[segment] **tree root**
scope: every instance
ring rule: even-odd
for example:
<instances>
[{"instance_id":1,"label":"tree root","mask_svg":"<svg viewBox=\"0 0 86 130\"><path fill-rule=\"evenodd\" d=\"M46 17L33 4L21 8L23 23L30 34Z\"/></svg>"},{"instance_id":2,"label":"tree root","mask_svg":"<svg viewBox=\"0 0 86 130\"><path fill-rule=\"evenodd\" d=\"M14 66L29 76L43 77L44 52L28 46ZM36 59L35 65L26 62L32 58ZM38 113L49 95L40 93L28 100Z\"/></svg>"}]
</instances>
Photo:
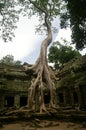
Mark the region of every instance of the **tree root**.
<instances>
[{"instance_id":1,"label":"tree root","mask_svg":"<svg viewBox=\"0 0 86 130\"><path fill-rule=\"evenodd\" d=\"M44 101L44 93L45 89L50 91L50 100L49 107L56 109L57 108L56 105L56 90L54 85L53 80L57 79L56 78L54 73L48 65L46 61L46 64L43 64L40 59L42 58L39 58L39 60L37 60L36 64L31 67L30 69L34 70L36 76L37 75L36 79L35 77L34 77L31 82L31 86L28 89L28 106L31 110L31 107L34 111L37 110L35 111L40 111L40 113L44 112L49 113L46 108Z\"/></svg>"}]
</instances>

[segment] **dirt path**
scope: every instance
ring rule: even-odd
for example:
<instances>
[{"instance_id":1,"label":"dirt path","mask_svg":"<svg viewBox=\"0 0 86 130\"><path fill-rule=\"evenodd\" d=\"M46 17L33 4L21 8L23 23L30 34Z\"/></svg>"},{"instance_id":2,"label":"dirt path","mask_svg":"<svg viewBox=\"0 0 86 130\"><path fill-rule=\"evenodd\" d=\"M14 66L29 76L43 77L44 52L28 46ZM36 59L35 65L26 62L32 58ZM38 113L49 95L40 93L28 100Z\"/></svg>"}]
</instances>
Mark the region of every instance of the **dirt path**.
<instances>
[{"instance_id":1,"label":"dirt path","mask_svg":"<svg viewBox=\"0 0 86 130\"><path fill-rule=\"evenodd\" d=\"M65 122L55 122L57 123L56 126L50 126L52 127L47 126L49 127L39 128L33 128L29 126L28 122L16 122L18 123L8 124L3 125L2 129L1 127L0 130L53 130L51 129L56 130L86 130L86 126L83 125L86 125L86 121L85 123L77 124L78 123Z\"/></svg>"}]
</instances>

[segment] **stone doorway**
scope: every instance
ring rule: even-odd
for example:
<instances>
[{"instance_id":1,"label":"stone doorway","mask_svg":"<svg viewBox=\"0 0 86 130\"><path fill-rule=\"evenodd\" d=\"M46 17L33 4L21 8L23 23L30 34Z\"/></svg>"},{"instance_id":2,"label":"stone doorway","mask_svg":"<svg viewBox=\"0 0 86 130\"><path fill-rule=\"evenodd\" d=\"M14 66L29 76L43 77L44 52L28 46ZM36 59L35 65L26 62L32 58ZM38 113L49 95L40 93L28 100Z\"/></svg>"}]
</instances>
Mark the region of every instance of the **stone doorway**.
<instances>
[{"instance_id":1,"label":"stone doorway","mask_svg":"<svg viewBox=\"0 0 86 130\"><path fill-rule=\"evenodd\" d=\"M77 105L78 103L78 96L76 92L73 92L74 104Z\"/></svg>"},{"instance_id":2,"label":"stone doorway","mask_svg":"<svg viewBox=\"0 0 86 130\"><path fill-rule=\"evenodd\" d=\"M64 98L63 93L58 93L58 95L59 103L62 104L64 103Z\"/></svg>"},{"instance_id":3,"label":"stone doorway","mask_svg":"<svg viewBox=\"0 0 86 130\"><path fill-rule=\"evenodd\" d=\"M13 107L14 105L14 97L12 96L6 96L5 98L5 102L4 106L7 107Z\"/></svg>"},{"instance_id":4,"label":"stone doorway","mask_svg":"<svg viewBox=\"0 0 86 130\"><path fill-rule=\"evenodd\" d=\"M20 107L28 105L27 104L27 97L23 96L21 96L20 99Z\"/></svg>"}]
</instances>

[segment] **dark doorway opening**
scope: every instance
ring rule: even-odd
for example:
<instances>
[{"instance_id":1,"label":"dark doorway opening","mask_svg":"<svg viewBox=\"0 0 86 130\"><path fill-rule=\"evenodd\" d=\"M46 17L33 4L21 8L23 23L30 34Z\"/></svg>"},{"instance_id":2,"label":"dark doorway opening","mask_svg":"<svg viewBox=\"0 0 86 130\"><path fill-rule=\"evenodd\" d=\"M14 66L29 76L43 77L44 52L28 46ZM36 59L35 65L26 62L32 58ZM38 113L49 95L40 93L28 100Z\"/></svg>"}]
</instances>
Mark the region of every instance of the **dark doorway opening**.
<instances>
[{"instance_id":1,"label":"dark doorway opening","mask_svg":"<svg viewBox=\"0 0 86 130\"><path fill-rule=\"evenodd\" d=\"M21 97L20 98L20 107L28 105L27 104L27 97L23 96Z\"/></svg>"},{"instance_id":2,"label":"dark doorway opening","mask_svg":"<svg viewBox=\"0 0 86 130\"><path fill-rule=\"evenodd\" d=\"M63 93L58 93L59 103L64 103Z\"/></svg>"},{"instance_id":3,"label":"dark doorway opening","mask_svg":"<svg viewBox=\"0 0 86 130\"><path fill-rule=\"evenodd\" d=\"M85 110L86 110L86 87L83 85L79 85L80 93L81 102L80 105L80 109Z\"/></svg>"},{"instance_id":4,"label":"dark doorway opening","mask_svg":"<svg viewBox=\"0 0 86 130\"><path fill-rule=\"evenodd\" d=\"M74 102L74 104L78 104L78 96L76 92L73 92Z\"/></svg>"},{"instance_id":5,"label":"dark doorway opening","mask_svg":"<svg viewBox=\"0 0 86 130\"><path fill-rule=\"evenodd\" d=\"M5 107L13 107L14 105L14 97L12 96L6 96L5 99Z\"/></svg>"}]
</instances>

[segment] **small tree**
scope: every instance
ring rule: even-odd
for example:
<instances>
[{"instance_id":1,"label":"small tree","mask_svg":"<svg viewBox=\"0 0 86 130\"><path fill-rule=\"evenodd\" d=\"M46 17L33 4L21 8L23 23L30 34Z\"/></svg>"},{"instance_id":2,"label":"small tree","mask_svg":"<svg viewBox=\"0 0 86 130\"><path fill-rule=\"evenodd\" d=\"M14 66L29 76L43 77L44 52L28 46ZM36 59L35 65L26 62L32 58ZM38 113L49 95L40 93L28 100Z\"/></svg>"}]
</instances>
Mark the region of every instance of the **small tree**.
<instances>
[{"instance_id":1,"label":"small tree","mask_svg":"<svg viewBox=\"0 0 86 130\"><path fill-rule=\"evenodd\" d=\"M80 51L76 51L78 50L72 48L71 46L67 45L63 44L65 45L60 44L58 41L56 42L49 48L49 52L48 57L50 63L54 63L54 68L56 69L60 67L60 66L74 58L76 58L82 55L78 52Z\"/></svg>"}]
</instances>

